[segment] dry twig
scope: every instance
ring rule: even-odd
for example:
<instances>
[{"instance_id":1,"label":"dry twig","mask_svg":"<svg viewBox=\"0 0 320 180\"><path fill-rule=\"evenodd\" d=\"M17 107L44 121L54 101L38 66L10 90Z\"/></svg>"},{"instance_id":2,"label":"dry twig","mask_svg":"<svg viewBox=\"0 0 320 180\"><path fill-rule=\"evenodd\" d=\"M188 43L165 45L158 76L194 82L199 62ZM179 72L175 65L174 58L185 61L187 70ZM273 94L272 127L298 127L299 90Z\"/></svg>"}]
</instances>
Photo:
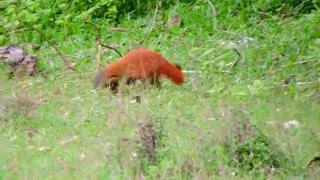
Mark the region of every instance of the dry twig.
<instances>
[{"instance_id":1,"label":"dry twig","mask_svg":"<svg viewBox=\"0 0 320 180\"><path fill-rule=\"evenodd\" d=\"M98 35L97 36L96 40L98 45L97 60L97 66L98 68L101 61L101 46L105 47L106 48L114 50L121 58L122 56L122 55L116 48L106 45L102 43L102 36L99 28L94 24L88 21L85 21L86 24L89 24L94 27L94 28L97 32Z\"/></svg>"},{"instance_id":2,"label":"dry twig","mask_svg":"<svg viewBox=\"0 0 320 180\"><path fill-rule=\"evenodd\" d=\"M74 68L74 64L69 62L62 52L49 40L43 32L38 29L34 28L33 26L28 24L29 23L24 22L23 25L28 28L33 30L39 33L41 37L51 45L59 55L62 59L64 63L65 64L67 69L71 69L75 71L77 70Z\"/></svg>"}]
</instances>

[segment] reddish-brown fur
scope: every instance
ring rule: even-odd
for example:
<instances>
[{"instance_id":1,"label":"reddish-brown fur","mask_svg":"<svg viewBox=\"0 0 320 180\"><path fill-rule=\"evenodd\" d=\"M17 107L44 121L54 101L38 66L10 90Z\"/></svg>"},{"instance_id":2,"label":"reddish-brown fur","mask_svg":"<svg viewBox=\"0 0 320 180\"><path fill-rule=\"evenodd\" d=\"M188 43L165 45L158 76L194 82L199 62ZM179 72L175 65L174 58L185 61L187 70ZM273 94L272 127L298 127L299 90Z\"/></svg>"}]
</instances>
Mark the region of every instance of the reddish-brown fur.
<instances>
[{"instance_id":1,"label":"reddish-brown fur","mask_svg":"<svg viewBox=\"0 0 320 180\"><path fill-rule=\"evenodd\" d=\"M176 66L170 63L162 56L157 52L146 49L140 48L129 52L117 61L113 63L109 64L102 70L97 73L94 79L94 88L98 88L102 86L110 86L113 91L116 91L118 84L119 80L125 78L128 84L132 83L136 80L148 81L152 84L160 85L159 78L163 76L166 77L176 84L179 85L183 84L184 80L184 75L181 70L179 66Z\"/></svg>"}]
</instances>

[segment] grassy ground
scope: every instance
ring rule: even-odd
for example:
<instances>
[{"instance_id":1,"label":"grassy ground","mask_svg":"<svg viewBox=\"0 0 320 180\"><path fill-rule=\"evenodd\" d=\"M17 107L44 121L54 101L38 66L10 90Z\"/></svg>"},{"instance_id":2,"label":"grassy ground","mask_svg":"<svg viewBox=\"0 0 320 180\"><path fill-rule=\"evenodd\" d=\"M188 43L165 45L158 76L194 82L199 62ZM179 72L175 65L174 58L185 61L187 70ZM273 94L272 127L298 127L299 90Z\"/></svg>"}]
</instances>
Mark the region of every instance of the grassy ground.
<instances>
[{"instance_id":1,"label":"grassy ground","mask_svg":"<svg viewBox=\"0 0 320 180\"><path fill-rule=\"evenodd\" d=\"M320 69L319 56L319 12L293 19L282 19L271 17L261 21L253 26L238 19L217 20L217 28L209 8L197 7L191 8L179 5L165 11L165 15L180 14L184 22L183 26L167 30L158 22L143 47L158 50L171 61L181 64L183 70L195 70L203 73L186 73L187 81L183 86L176 86L164 79L162 88L123 87L126 91L116 96L105 90L92 90L91 80L96 71L95 50L93 41L81 36L70 37L56 45L76 63L77 72L69 71L61 72L62 63L60 58L52 48L44 43L38 52L40 75L35 77L23 77L16 80L7 80L5 72L0 75L0 177L6 179L40 179L44 177L70 179L103 179L146 178L173 179L196 178L200 179L225 178L306 178L316 178L317 173L306 167L310 160L319 155L320 145L319 129L320 125L319 86ZM148 34L153 20L153 13L146 17L133 20L125 19L120 26L128 29L124 32L108 32L111 36L104 39L109 45L119 45L122 52L138 46L139 42ZM225 43L243 39L248 36L253 40L238 49L241 57ZM104 62L110 62L118 57L115 53L108 51L104 56ZM135 96L141 96L141 103L135 102ZM6 66L0 65L4 72ZM293 125L287 122L299 123Z\"/></svg>"}]
</instances>

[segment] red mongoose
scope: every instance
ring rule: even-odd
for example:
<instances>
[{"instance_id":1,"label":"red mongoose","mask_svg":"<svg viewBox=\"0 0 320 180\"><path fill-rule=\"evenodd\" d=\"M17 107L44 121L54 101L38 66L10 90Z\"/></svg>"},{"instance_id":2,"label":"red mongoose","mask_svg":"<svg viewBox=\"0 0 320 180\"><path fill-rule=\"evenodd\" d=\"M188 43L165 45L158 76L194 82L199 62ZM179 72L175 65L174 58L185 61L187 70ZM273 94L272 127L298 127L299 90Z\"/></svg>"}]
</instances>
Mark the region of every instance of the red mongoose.
<instances>
[{"instance_id":1,"label":"red mongoose","mask_svg":"<svg viewBox=\"0 0 320 180\"><path fill-rule=\"evenodd\" d=\"M157 52L142 48L138 48L140 49L135 49L129 52L117 61L107 65L104 69L98 72L95 76L93 81L95 89L104 86L110 87L113 92L117 91L118 82L123 78L125 78L127 84L133 83L137 80L148 81L151 83L149 84L160 86L159 78L163 76L166 77L176 84L179 85L183 84L184 80L184 75L178 65L174 65L170 63L162 56Z\"/></svg>"}]
</instances>

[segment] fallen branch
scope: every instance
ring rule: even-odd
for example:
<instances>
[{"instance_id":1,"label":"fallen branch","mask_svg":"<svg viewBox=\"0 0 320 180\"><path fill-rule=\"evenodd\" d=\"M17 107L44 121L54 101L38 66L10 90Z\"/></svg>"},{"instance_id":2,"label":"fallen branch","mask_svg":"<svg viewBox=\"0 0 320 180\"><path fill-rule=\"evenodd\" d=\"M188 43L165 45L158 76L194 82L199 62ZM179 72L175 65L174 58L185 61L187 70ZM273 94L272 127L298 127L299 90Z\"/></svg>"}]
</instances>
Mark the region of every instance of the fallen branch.
<instances>
[{"instance_id":1,"label":"fallen branch","mask_svg":"<svg viewBox=\"0 0 320 180\"><path fill-rule=\"evenodd\" d=\"M94 24L88 21L85 21L86 24L89 24L94 27L94 28L97 32L97 34L98 34L96 39L97 39L98 48L98 52L97 56L98 60L97 66L99 66L101 59L101 46L105 47L106 48L114 50L121 58L122 56L122 55L116 48L106 45L102 43L102 36L99 28Z\"/></svg>"},{"instance_id":2,"label":"fallen branch","mask_svg":"<svg viewBox=\"0 0 320 180\"><path fill-rule=\"evenodd\" d=\"M239 51L235 48L233 48L234 51L239 57L231 67L233 67L237 66L240 61L242 58L242 57Z\"/></svg>"},{"instance_id":3,"label":"fallen branch","mask_svg":"<svg viewBox=\"0 0 320 180\"><path fill-rule=\"evenodd\" d=\"M67 69L71 69L75 71L77 70L74 68L74 64L69 62L62 52L49 40L43 32L38 29L37 29L25 22L23 22L23 25L28 28L33 30L39 33L42 38L50 44L48 45L51 45L59 55L62 59L67 68Z\"/></svg>"},{"instance_id":4,"label":"fallen branch","mask_svg":"<svg viewBox=\"0 0 320 180\"><path fill-rule=\"evenodd\" d=\"M122 56L122 55L116 48L106 45L102 44L100 40L99 43L99 44L104 47L107 48L111 49L117 52L117 53L121 58Z\"/></svg>"}]
</instances>

